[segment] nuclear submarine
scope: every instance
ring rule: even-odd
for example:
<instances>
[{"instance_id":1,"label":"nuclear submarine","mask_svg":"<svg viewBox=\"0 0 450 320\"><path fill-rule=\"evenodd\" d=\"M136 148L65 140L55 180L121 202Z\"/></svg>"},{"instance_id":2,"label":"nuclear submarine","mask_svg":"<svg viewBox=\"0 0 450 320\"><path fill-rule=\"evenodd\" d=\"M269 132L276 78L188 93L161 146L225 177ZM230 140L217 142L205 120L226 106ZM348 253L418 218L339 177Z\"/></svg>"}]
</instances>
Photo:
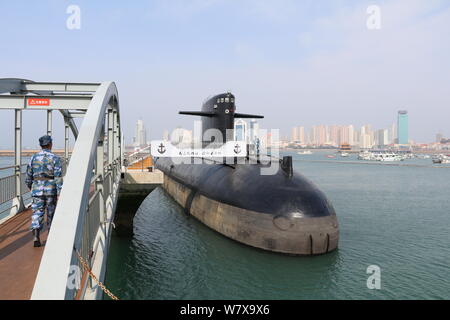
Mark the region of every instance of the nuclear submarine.
<instances>
[{"instance_id":1,"label":"nuclear submarine","mask_svg":"<svg viewBox=\"0 0 450 320\"><path fill-rule=\"evenodd\" d=\"M199 164L179 163L168 157L154 157L155 166L164 173L163 189L184 209L185 213L194 217L212 229L229 238L250 246L274 252L292 255L319 255L333 251L338 247L339 235L339 226L334 208L323 192L305 177L292 169L292 156L272 160L279 161L278 171L270 175L261 175L261 169L270 164L259 161L247 161L231 164L206 161ZM235 96L230 93L225 93L210 98L203 105L201 111L181 111L179 114L201 116L203 134L209 129L218 129L227 140L232 138L226 134L234 129L234 120L238 118L263 118L263 116L236 113ZM208 144L212 140L203 142Z\"/></svg>"}]
</instances>

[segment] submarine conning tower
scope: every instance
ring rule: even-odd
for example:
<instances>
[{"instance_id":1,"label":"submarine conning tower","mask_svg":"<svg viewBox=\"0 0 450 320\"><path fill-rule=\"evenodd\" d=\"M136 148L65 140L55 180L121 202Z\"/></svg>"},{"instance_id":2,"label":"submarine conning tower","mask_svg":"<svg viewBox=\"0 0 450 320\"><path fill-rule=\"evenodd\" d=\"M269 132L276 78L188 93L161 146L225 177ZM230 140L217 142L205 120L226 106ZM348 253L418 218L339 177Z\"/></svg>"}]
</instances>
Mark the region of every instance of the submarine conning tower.
<instances>
[{"instance_id":1,"label":"submarine conning tower","mask_svg":"<svg viewBox=\"0 0 450 320\"><path fill-rule=\"evenodd\" d=\"M223 140L219 142L225 142L233 140L234 119L239 118L247 118L251 119L260 118L264 118L264 116L247 114L236 113L235 95L229 93L220 94L208 99L203 105L201 112L193 111L180 111L179 114L187 115L200 116L202 117L202 135L204 143L211 143L215 142L215 136L213 136L209 139L205 132L211 129L219 130L222 133Z\"/></svg>"},{"instance_id":2,"label":"submarine conning tower","mask_svg":"<svg viewBox=\"0 0 450 320\"><path fill-rule=\"evenodd\" d=\"M193 216L212 229L229 238L250 246L270 251L294 255L318 255L333 251L338 247L339 229L337 217L334 209L324 193L305 177L299 173L292 170L292 158L274 159L279 165L278 170L272 175L263 175L261 169L272 164L257 162L239 163L231 165L220 163L210 159L200 164L176 163L170 158L155 158L156 167L165 173L163 188L184 210L187 215ZM179 114L202 116L203 134L209 129L219 130L228 142L233 139L229 132L226 137L227 130L234 130L234 118L263 118L263 116L236 113L235 98L231 93L215 95L204 103L200 112L184 111ZM203 143L216 142L212 140Z\"/></svg>"}]
</instances>

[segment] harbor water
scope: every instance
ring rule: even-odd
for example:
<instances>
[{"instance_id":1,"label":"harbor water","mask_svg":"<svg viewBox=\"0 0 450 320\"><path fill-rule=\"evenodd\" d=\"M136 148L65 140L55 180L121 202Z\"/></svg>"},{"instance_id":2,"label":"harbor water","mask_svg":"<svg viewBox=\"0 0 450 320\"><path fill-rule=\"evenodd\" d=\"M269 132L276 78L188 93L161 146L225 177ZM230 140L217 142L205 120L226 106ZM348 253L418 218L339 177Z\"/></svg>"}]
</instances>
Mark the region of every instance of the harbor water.
<instances>
[{"instance_id":1,"label":"harbor water","mask_svg":"<svg viewBox=\"0 0 450 320\"><path fill-rule=\"evenodd\" d=\"M151 193L143 203L135 217L133 238L113 238L108 261L106 286L122 299L450 299L450 165L432 165L430 159L413 159L394 164L357 161L355 154L347 158L326 159L330 151L304 155L289 151L282 154L294 156L294 170L302 173L326 193L336 210L340 225L340 243L337 251L318 257L295 257L267 252L246 246L229 239L210 229L192 217L186 216L182 208L177 204L160 188ZM369 290L367 268L374 265L381 269L381 290Z\"/></svg>"}]
</instances>

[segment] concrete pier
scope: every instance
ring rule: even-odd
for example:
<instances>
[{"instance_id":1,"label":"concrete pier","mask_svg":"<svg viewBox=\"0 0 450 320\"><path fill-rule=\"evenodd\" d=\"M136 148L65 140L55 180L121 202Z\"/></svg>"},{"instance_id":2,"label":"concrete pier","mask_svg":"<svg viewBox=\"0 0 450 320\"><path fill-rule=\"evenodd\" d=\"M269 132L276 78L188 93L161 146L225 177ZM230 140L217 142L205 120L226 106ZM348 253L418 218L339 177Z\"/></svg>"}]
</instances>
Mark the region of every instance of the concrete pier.
<instances>
[{"instance_id":1,"label":"concrete pier","mask_svg":"<svg viewBox=\"0 0 450 320\"><path fill-rule=\"evenodd\" d=\"M146 171L128 170L122 173L122 177L120 185L118 202L114 222L116 235L121 236L131 236L133 233L133 220L136 212L144 200L154 189L163 184L164 180L164 174L159 170Z\"/></svg>"}]
</instances>

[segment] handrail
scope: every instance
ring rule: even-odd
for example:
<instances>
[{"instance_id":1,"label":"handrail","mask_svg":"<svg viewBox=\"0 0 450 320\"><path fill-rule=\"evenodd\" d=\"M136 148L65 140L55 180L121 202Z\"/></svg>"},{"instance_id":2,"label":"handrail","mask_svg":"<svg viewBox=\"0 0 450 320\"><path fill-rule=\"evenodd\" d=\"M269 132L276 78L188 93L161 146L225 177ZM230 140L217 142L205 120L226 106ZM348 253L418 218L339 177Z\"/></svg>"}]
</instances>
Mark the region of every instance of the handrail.
<instances>
[{"instance_id":1,"label":"handrail","mask_svg":"<svg viewBox=\"0 0 450 320\"><path fill-rule=\"evenodd\" d=\"M128 155L125 156L128 158L130 158L135 156L147 150L151 149L151 146L147 146Z\"/></svg>"},{"instance_id":2,"label":"handrail","mask_svg":"<svg viewBox=\"0 0 450 320\"><path fill-rule=\"evenodd\" d=\"M1 166L0 171L2 170L13 169L17 167L16 165L11 165L13 166L3 167L2 168ZM21 164L20 167L28 166L27 165L27 164Z\"/></svg>"},{"instance_id":3,"label":"handrail","mask_svg":"<svg viewBox=\"0 0 450 320\"><path fill-rule=\"evenodd\" d=\"M105 272L104 254L97 255L94 251L98 244L104 247L111 231L111 222L117 198L120 179L121 151L121 141L119 109L117 88L113 82L105 82L99 86L89 105L73 150L56 210L36 280L31 299L75 299L78 288L68 285L73 272L73 267L78 265L76 251L89 256L92 270L101 280ZM92 177L96 174L100 176L96 191L100 190L98 198L98 210L91 211L89 207ZM108 164L105 168L103 158L104 153L103 136L106 124L105 115L108 119ZM98 295L96 288L91 288L94 293ZM99 225L90 225L90 221L94 222ZM93 173L94 166L97 172Z\"/></svg>"}]
</instances>

